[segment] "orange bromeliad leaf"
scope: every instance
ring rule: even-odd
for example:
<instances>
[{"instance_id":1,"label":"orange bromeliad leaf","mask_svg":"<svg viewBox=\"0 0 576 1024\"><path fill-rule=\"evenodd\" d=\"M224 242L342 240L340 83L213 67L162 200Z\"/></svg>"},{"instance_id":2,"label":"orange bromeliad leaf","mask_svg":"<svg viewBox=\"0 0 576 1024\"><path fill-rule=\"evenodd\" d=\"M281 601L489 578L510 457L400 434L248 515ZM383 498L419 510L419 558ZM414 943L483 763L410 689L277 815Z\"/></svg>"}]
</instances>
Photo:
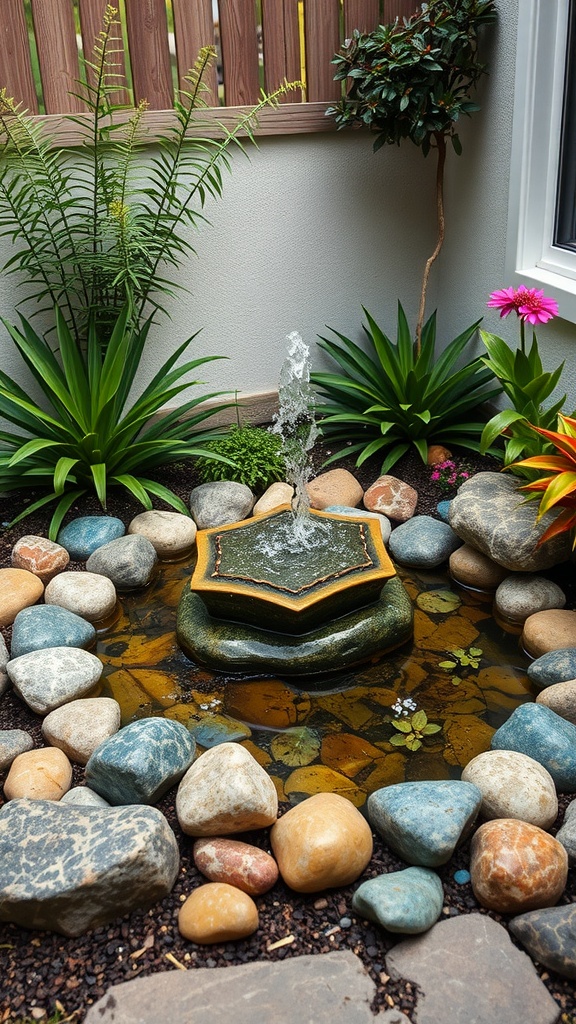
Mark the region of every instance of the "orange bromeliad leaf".
<instances>
[{"instance_id":1,"label":"orange bromeliad leaf","mask_svg":"<svg viewBox=\"0 0 576 1024\"><path fill-rule=\"evenodd\" d=\"M545 532L539 542L540 545L563 533L568 532L576 527L576 514L568 509L564 509ZM576 534L575 532L573 545L573 549L576 549Z\"/></svg>"},{"instance_id":2,"label":"orange bromeliad leaf","mask_svg":"<svg viewBox=\"0 0 576 1024\"><path fill-rule=\"evenodd\" d=\"M576 462L576 436L571 436L566 433L548 430L529 424L534 430L554 444L557 449L565 454L572 462ZM565 422L564 418L558 417L563 422ZM576 421L569 421L575 423Z\"/></svg>"},{"instance_id":3,"label":"orange bromeliad leaf","mask_svg":"<svg viewBox=\"0 0 576 1024\"><path fill-rule=\"evenodd\" d=\"M558 504L571 505L576 502L576 472L564 472L555 477L548 485L544 493L540 503L538 514L539 519L549 510Z\"/></svg>"}]
</instances>

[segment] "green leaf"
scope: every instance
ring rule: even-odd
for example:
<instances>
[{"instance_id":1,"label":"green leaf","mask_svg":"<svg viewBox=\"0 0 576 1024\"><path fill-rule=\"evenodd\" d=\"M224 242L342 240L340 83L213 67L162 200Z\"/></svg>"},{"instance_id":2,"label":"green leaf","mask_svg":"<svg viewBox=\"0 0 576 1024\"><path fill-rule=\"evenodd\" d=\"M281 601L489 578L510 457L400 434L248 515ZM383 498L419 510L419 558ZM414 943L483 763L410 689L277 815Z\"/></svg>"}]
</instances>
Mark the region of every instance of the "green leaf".
<instances>
[{"instance_id":1,"label":"green leaf","mask_svg":"<svg viewBox=\"0 0 576 1024\"><path fill-rule=\"evenodd\" d=\"M419 710L412 715L411 721L412 727L415 732L419 732L423 729L427 722L427 715L423 710Z\"/></svg>"},{"instance_id":2,"label":"green leaf","mask_svg":"<svg viewBox=\"0 0 576 1024\"><path fill-rule=\"evenodd\" d=\"M409 719L399 719L391 721L394 728L403 733L410 733L412 730L412 725Z\"/></svg>"},{"instance_id":3,"label":"green leaf","mask_svg":"<svg viewBox=\"0 0 576 1024\"><path fill-rule=\"evenodd\" d=\"M298 767L309 764L316 759L319 753L321 744L318 735L312 730L305 726L286 730L272 739L270 746L271 753L274 759L280 761L292 767Z\"/></svg>"},{"instance_id":4,"label":"green leaf","mask_svg":"<svg viewBox=\"0 0 576 1024\"><path fill-rule=\"evenodd\" d=\"M457 663L453 661L444 661L439 663L439 667L445 669L449 670L455 668L457 665Z\"/></svg>"},{"instance_id":5,"label":"green leaf","mask_svg":"<svg viewBox=\"0 0 576 1024\"><path fill-rule=\"evenodd\" d=\"M427 723L421 731L423 735L429 735L434 734L442 730L442 725L431 723Z\"/></svg>"},{"instance_id":6,"label":"green leaf","mask_svg":"<svg viewBox=\"0 0 576 1024\"><path fill-rule=\"evenodd\" d=\"M389 742L394 746L405 746L407 741L406 736L399 733L394 733L390 738Z\"/></svg>"}]
</instances>

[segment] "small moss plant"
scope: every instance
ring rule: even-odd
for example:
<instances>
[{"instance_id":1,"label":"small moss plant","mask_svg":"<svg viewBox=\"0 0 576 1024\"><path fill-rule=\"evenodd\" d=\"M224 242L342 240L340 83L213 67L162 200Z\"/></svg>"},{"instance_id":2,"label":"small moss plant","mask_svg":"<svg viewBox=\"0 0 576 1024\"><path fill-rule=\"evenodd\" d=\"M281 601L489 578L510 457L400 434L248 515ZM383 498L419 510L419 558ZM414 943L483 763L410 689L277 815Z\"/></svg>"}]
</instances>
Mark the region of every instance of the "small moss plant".
<instances>
[{"instance_id":1,"label":"small moss plant","mask_svg":"<svg viewBox=\"0 0 576 1024\"><path fill-rule=\"evenodd\" d=\"M285 473L285 462L281 452L281 438L263 428L245 424L241 426L232 426L226 435L211 442L206 446L211 451L231 461L235 465L230 465L199 457L196 465L203 482L222 480L231 480L245 484L252 490L263 491L272 483L284 479Z\"/></svg>"},{"instance_id":2,"label":"small moss plant","mask_svg":"<svg viewBox=\"0 0 576 1024\"><path fill-rule=\"evenodd\" d=\"M460 648L451 649L448 653L452 656L450 660L443 661L439 663L439 667L448 671L467 669L467 668L478 669L483 653L482 649L470 646L467 650ZM462 675L455 674L451 678L452 684L459 685L462 681Z\"/></svg>"}]
</instances>

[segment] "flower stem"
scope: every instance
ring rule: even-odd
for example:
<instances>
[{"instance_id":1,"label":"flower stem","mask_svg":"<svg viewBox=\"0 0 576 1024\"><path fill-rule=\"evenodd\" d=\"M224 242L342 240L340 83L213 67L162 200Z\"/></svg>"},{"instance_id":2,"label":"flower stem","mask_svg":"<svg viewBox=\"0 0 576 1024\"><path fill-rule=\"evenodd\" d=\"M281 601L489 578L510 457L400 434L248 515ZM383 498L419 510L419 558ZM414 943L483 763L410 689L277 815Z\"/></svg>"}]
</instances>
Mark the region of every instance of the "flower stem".
<instances>
[{"instance_id":1,"label":"flower stem","mask_svg":"<svg viewBox=\"0 0 576 1024\"><path fill-rule=\"evenodd\" d=\"M522 353L525 353L525 324L524 320L520 317L520 337L521 349Z\"/></svg>"}]
</instances>

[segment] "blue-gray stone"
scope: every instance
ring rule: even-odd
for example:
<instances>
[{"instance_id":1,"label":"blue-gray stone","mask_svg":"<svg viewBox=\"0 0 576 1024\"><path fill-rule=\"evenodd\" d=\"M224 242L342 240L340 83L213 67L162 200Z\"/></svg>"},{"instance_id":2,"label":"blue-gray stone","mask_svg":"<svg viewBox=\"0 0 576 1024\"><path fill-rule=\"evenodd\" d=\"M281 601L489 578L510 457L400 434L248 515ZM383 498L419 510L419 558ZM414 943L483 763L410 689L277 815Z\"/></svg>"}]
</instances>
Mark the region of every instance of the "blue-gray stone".
<instances>
[{"instance_id":1,"label":"blue-gray stone","mask_svg":"<svg viewBox=\"0 0 576 1024\"><path fill-rule=\"evenodd\" d=\"M576 903L562 906L550 907L525 913L510 920L509 929L528 951L532 958L561 975L576 980Z\"/></svg>"},{"instance_id":2,"label":"blue-gray stone","mask_svg":"<svg viewBox=\"0 0 576 1024\"><path fill-rule=\"evenodd\" d=\"M11 729L9 730L0 730L0 773L8 770L13 760L20 754L34 748L34 743L33 739L26 731L19 729Z\"/></svg>"},{"instance_id":3,"label":"blue-gray stone","mask_svg":"<svg viewBox=\"0 0 576 1024\"><path fill-rule=\"evenodd\" d=\"M103 516L85 516L77 518L62 528L58 534L57 542L65 548L73 561L84 561L97 549L107 543L124 535L125 531L124 523L116 517L101 515Z\"/></svg>"},{"instance_id":4,"label":"blue-gray stone","mask_svg":"<svg viewBox=\"0 0 576 1024\"><path fill-rule=\"evenodd\" d=\"M469 883L471 880L471 875L469 871L464 869L459 870L455 871L453 877L457 884L462 885Z\"/></svg>"},{"instance_id":5,"label":"blue-gray stone","mask_svg":"<svg viewBox=\"0 0 576 1024\"><path fill-rule=\"evenodd\" d=\"M109 578L118 591L126 591L144 587L150 582L158 560L155 548L144 535L134 534L113 540L97 549L87 560L85 568L89 571Z\"/></svg>"},{"instance_id":6,"label":"blue-gray stone","mask_svg":"<svg viewBox=\"0 0 576 1024\"><path fill-rule=\"evenodd\" d=\"M576 679L576 647L553 650L534 660L528 668L527 673L530 680L534 686L541 690L551 685Z\"/></svg>"},{"instance_id":7,"label":"blue-gray stone","mask_svg":"<svg viewBox=\"0 0 576 1024\"><path fill-rule=\"evenodd\" d=\"M341 505L332 505L324 508L324 511L344 516L365 519L367 518L377 520L380 526L383 542L387 545L391 532L391 524L389 519L383 514L353 507Z\"/></svg>"},{"instance_id":8,"label":"blue-gray stone","mask_svg":"<svg viewBox=\"0 0 576 1024\"><path fill-rule=\"evenodd\" d=\"M448 559L451 553L461 546L461 541L450 525L426 515L414 517L396 528L391 534L389 542L390 555L398 562L406 566L422 568L433 568L439 566Z\"/></svg>"},{"instance_id":9,"label":"blue-gray stone","mask_svg":"<svg viewBox=\"0 0 576 1024\"><path fill-rule=\"evenodd\" d=\"M86 765L85 783L112 805L140 803L152 804L179 780L193 762L196 744L188 730L179 722L161 718L148 718L133 722L105 741L95 750Z\"/></svg>"},{"instance_id":10,"label":"blue-gray stone","mask_svg":"<svg viewBox=\"0 0 576 1024\"><path fill-rule=\"evenodd\" d=\"M437 874L429 869L420 867L411 867L406 869L381 875L362 883L353 896L352 907L361 916L380 925L392 933L418 934L426 931L434 925L440 916L443 904L443 887Z\"/></svg>"},{"instance_id":11,"label":"blue-gray stone","mask_svg":"<svg viewBox=\"0 0 576 1024\"><path fill-rule=\"evenodd\" d=\"M439 502L436 507L439 515L442 520L449 523L449 517L451 501L446 499Z\"/></svg>"},{"instance_id":12,"label":"blue-gray stone","mask_svg":"<svg viewBox=\"0 0 576 1024\"><path fill-rule=\"evenodd\" d=\"M536 703L528 702L515 709L507 720L492 736L491 745L493 749L512 750L528 755L545 767L552 777L559 792L576 792L576 726L562 718L546 706Z\"/></svg>"},{"instance_id":13,"label":"blue-gray stone","mask_svg":"<svg viewBox=\"0 0 576 1024\"><path fill-rule=\"evenodd\" d=\"M434 867L447 863L459 841L465 838L473 824L482 803L482 793L475 784L454 780L440 780L401 783L382 788L370 795L367 802L368 820L390 848L408 863L426 867Z\"/></svg>"},{"instance_id":14,"label":"blue-gray stone","mask_svg":"<svg viewBox=\"0 0 576 1024\"><path fill-rule=\"evenodd\" d=\"M13 624L11 646L11 660L33 651L57 647L90 648L96 641L96 631L93 625L69 610L53 605L37 605L21 610L17 615Z\"/></svg>"},{"instance_id":15,"label":"blue-gray stone","mask_svg":"<svg viewBox=\"0 0 576 1024\"><path fill-rule=\"evenodd\" d=\"M198 744L207 749L211 748L225 742L231 742L251 738L251 728L239 721L224 715L208 714L199 721L189 720L187 727L190 733Z\"/></svg>"},{"instance_id":16,"label":"blue-gray stone","mask_svg":"<svg viewBox=\"0 0 576 1024\"><path fill-rule=\"evenodd\" d=\"M0 921L13 923L26 928L55 931L68 936L78 936L140 907L147 908L168 894L175 882L179 867L179 857L176 839L165 818L156 808L144 807L102 808L65 806L55 801L19 799L5 804L0 813Z\"/></svg>"},{"instance_id":17,"label":"blue-gray stone","mask_svg":"<svg viewBox=\"0 0 576 1024\"><path fill-rule=\"evenodd\" d=\"M564 847L568 855L569 866L572 868L576 867L576 800L572 800L566 809L563 824L556 834L556 838Z\"/></svg>"}]
</instances>

